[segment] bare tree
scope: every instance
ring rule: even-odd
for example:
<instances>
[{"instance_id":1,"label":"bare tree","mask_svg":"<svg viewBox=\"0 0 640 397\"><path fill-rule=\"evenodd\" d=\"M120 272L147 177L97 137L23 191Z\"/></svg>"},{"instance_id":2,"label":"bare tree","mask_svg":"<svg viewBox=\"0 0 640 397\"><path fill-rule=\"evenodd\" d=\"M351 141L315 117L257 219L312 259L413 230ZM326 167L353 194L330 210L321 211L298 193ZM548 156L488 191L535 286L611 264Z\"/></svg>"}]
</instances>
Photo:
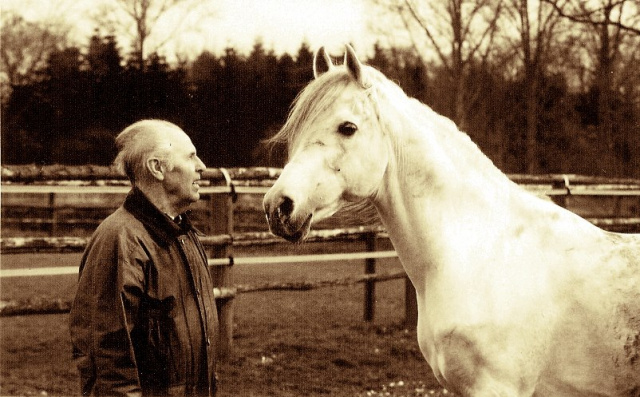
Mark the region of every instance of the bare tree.
<instances>
[{"instance_id":1,"label":"bare tree","mask_svg":"<svg viewBox=\"0 0 640 397\"><path fill-rule=\"evenodd\" d=\"M524 97L526 120L525 147L526 173L539 173L538 132L538 122L540 114L539 102L542 78L551 61L553 55L552 46L560 42L557 38L557 29L560 19L551 7L536 0L508 0L505 5L506 25L503 31L508 32L514 29L517 33L511 49L507 48L507 52L512 52L521 65L521 74L524 87ZM508 37L506 41L510 41Z\"/></svg>"},{"instance_id":2,"label":"bare tree","mask_svg":"<svg viewBox=\"0 0 640 397\"><path fill-rule=\"evenodd\" d=\"M29 82L36 78L36 72L44 68L50 53L55 50L60 49L65 45L68 28L61 24L53 23L31 22L16 14L3 12L2 19L0 58L2 70L11 87Z\"/></svg>"},{"instance_id":3,"label":"bare tree","mask_svg":"<svg viewBox=\"0 0 640 397\"><path fill-rule=\"evenodd\" d=\"M114 31L108 32L113 35L125 34L132 38L133 57L136 64L143 68L146 57L150 54L156 52L170 40L182 29L189 18L196 15L200 18L210 14L211 1L187 0L115 0L104 9L100 10L96 17L100 26L112 26ZM123 14L126 18L119 18Z\"/></svg>"},{"instance_id":4,"label":"bare tree","mask_svg":"<svg viewBox=\"0 0 640 397\"><path fill-rule=\"evenodd\" d=\"M634 34L640 35L640 16L637 3L632 1L624 0L597 2L573 1L565 0L561 1L557 0L540 0L550 5L557 11L559 15L572 21L577 23L601 26L614 26L619 29ZM612 11L620 6L618 18L611 19ZM625 2L627 7L634 8L626 13L622 12L621 8L625 6Z\"/></svg>"},{"instance_id":5,"label":"bare tree","mask_svg":"<svg viewBox=\"0 0 640 397\"><path fill-rule=\"evenodd\" d=\"M625 91L637 103L640 92L640 74L637 66L640 44L640 4L635 0L541 0L553 7L558 14L578 27L583 34L578 38L588 48L593 79L598 97L598 128L608 147L613 147L616 134L614 124L615 93Z\"/></svg>"},{"instance_id":6,"label":"bare tree","mask_svg":"<svg viewBox=\"0 0 640 397\"><path fill-rule=\"evenodd\" d=\"M502 9L503 0L446 0L442 1L392 0L372 0L378 7L398 16L412 46L425 63L429 54L433 54L437 60L446 70L452 85L452 100L451 111L452 117L464 131L468 126L469 111L474 108L474 104L479 98L479 92L467 92L470 67L474 64L485 66L490 55ZM389 36L393 32L380 32Z\"/></svg>"},{"instance_id":7,"label":"bare tree","mask_svg":"<svg viewBox=\"0 0 640 397\"><path fill-rule=\"evenodd\" d=\"M624 76L627 80L633 73L630 68L637 70L637 63L638 47L640 43L640 5L634 0L596 0L592 1L566 0L541 0L553 7L560 16L567 19L583 29L581 39L590 50L593 77L598 93L598 117L600 129L608 139L612 139L612 111L613 99L610 95L619 89L626 81L618 77ZM608 140L609 146L614 143Z\"/></svg>"}]
</instances>

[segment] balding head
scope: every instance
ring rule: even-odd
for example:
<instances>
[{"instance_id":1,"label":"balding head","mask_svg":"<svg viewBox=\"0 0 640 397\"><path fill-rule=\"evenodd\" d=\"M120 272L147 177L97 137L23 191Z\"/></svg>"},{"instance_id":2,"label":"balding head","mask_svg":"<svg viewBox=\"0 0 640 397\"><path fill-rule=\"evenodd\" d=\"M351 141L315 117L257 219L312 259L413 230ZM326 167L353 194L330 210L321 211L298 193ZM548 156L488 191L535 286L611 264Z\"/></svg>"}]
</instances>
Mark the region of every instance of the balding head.
<instances>
[{"instance_id":1,"label":"balding head","mask_svg":"<svg viewBox=\"0 0 640 397\"><path fill-rule=\"evenodd\" d=\"M171 169L171 139L177 135L187 135L179 127L172 123L162 120L149 119L136 122L125 129L116 137L116 145L119 152L114 162L117 168L126 175L134 186L148 182L153 179L147 167L147 161L151 158L156 158L165 163L166 167Z\"/></svg>"}]
</instances>

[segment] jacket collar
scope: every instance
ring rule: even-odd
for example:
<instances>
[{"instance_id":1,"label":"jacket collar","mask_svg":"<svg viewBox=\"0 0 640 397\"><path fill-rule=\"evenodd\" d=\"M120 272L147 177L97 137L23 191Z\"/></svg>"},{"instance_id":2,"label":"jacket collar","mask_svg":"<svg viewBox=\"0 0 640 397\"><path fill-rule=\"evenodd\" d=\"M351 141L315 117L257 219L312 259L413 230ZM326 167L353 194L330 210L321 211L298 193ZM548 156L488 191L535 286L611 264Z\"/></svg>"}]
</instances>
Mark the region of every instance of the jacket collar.
<instances>
[{"instance_id":1,"label":"jacket collar","mask_svg":"<svg viewBox=\"0 0 640 397\"><path fill-rule=\"evenodd\" d=\"M123 205L125 209L141 222L153 237L158 240L167 244L176 239L178 236L186 233L194 228L189 219L187 212L180 214L181 220L180 224L176 223L149 201L143 192L136 187L134 187L127 196Z\"/></svg>"}]
</instances>

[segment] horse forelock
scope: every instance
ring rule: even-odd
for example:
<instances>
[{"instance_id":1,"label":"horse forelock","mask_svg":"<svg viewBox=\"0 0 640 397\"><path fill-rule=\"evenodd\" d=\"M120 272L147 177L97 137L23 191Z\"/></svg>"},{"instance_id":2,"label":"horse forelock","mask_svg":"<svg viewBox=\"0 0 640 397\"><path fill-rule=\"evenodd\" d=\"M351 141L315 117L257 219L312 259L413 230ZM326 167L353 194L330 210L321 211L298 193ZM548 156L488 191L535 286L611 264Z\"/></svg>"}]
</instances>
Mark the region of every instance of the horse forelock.
<instances>
[{"instance_id":1,"label":"horse forelock","mask_svg":"<svg viewBox=\"0 0 640 397\"><path fill-rule=\"evenodd\" d=\"M270 141L281 143L286 143L290 152L295 146L306 126L312 125L317 119L321 115L330 107L351 81L350 77L345 71L333 70L324 74L312 81L305 87L301 90L292 103L287 120L281 129Z\"/></svg>"}]
</instances>

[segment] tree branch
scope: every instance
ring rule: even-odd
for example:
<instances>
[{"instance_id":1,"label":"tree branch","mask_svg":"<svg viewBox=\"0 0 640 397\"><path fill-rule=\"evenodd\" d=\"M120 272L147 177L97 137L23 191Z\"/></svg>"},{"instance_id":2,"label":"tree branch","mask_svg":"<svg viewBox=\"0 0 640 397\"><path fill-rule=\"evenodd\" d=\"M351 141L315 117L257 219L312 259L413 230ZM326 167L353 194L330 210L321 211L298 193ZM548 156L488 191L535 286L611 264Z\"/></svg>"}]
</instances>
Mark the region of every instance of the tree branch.
<instances>
[{"instance_id":1,"label":"tree branch","mask_svg":"<svg viewBox=\"0 0 640 397\"><path fill-rule=\"evenodd\" d=\"M417 13L410 1L411 0L404 0L405 3L412 17L419 25L432 44L442 62L445 67L449 68L446 61L446 57L437 43L434 37L428 27L423 23L422 19Z\"/></svg>"},{"instance_id":2,"label":"tree branch","mask_svg":"<svg viewBox=\"0 0 640 397\"><path fill-rule=\"evenodd\" d=\"M604 8L598 8L582 14L570 14L564 11L562 7L558 5L556 0L543 0L541 1L552 6L561 17L565 18L577 23L585 24L589 24L597 26L603 26L605 25L614 26L622 30L638 35L640 35L640 29L626 25L620 21L597 21L591 18L591 16L599 12L603 11ZM624 4L626 0L621 0L612 4L611 7L615 7Z\"/></svg>"}]
</instances>

